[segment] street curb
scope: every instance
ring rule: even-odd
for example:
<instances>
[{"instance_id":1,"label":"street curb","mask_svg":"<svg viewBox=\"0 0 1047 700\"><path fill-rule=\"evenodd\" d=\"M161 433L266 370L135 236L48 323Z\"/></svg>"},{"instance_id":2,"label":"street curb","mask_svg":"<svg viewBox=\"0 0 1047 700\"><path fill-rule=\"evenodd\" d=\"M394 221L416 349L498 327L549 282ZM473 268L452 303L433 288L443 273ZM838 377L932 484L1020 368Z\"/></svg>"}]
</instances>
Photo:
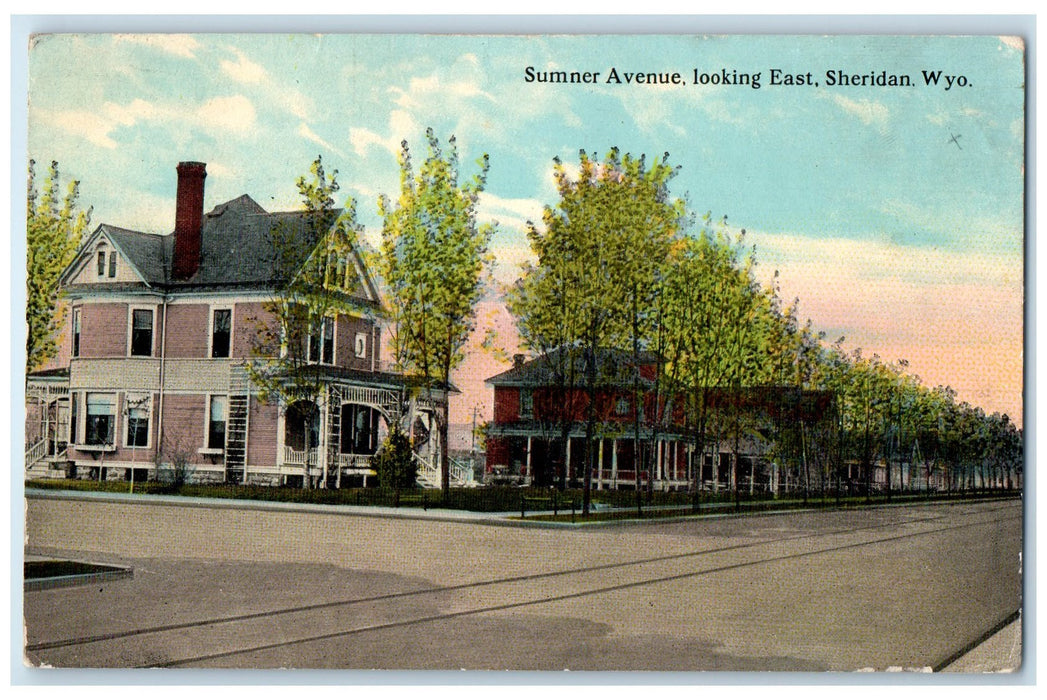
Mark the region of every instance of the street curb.
<instances>
[{"instance_id":1,"label":"street curb","mask_svg":"<svg viewBox=\"0 0 1047 700\"><path fill-rule=\"evenodd\" d=\"M42 578L24 579L23 590L27 592L38 591L98 583L133 578L134 574L132 568L111 567L115 570L107 571Z\"/></svg>"},{"instance_id":2,"label":"street curb","mask_svg":"<svg viewBox=\"0 0 1047 700\"><path fill-rule=\"evenodd\" d=\"M782 514L840 510L835 508L787 508L746 512L735 512L729 507L706 510L729 511L723 512L688 513L660 518L627 518L586 522L568 522L520 519L516 511L502 512L482 512L442 509L420 510L416 508L403 509L384 506L312 504L240 499L205 498L154 494L125 494L106 492L36 489L24 489L24 498L42 500L74 500L119 504L164 505L176 507L318 514L375 518L462 523L508 527L559 529L571 529L622 526L655 523L671 523L702 519L714 519L769 516ZM883 508L918 507L939 503L944 501L922 501L906 503L885 503L861 506L862 510ZM978 500L1013 500L1012 496L997 499L987 498ZM552 514L552 511L535 511L535 515Z\"/></svg>"}]
</instances>

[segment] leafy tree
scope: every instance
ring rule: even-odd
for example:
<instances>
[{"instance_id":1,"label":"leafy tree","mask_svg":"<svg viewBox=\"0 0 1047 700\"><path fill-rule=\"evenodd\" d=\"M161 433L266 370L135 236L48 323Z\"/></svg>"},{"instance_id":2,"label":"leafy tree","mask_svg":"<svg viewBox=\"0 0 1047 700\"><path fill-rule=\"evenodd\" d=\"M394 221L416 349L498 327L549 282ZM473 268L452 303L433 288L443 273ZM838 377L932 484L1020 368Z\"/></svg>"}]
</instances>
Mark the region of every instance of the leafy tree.
<instances>
[{"instance_id":1,"label":"leafy tree","mask_svg":"<svg viewBox=\"0 0 1047 700\"><path fill-rule=\"evenodd\" d=\"M510 305L525 345L557 363L551 369L564 394L575 394L575 388L585 388L585 449L583 485L583 513L590 507L592 462L599 410L595 393L608 372L616 374L608 358L609 351L621 350L633 353L631 372L634 377L634 416L640 409L635 390L638 383L639 353L649 346L658 279L664 269L670 243L683 212L682 203L669 198L668 184L675 172L664 157L648 164L643 156L637 158L613 148L601 160L581 150L578 175L572 178L560 160L554 158L554 176L560 200L543 211L543 227L529 226L528 236L539 263L526 269ZM576 407L563 402L561 447L564 451Z\"/></svg>"},{"instance_id":2,"label":"leafy tree","mask_svg":"<svg viewBox=\"0 0 1047 700\"><path fill-rule=\"evenodd\" d=\"M36 190L35 162L30 160L28 168L27 207L27 306L26 371L33 371L55 356L58 348L56 338L62 326L62 318L58 311L59 301L58 279L61 273L72 262L90 220L91 209L77 211L79 181L69 181L63 196L61 189L58 163L52 161L41 193Z\"/></svg>"},{"instance_id":3,"label":"leafy tree","mask_svg":"<svg viewBox=\"0 0 1047 700\"><path fill-rule=\"evenodd\" d=\"M327 172L318 156L307 175L300 176L296 182L302 204L301 212L278 221L271 231L272 263L276 286L273 297L263 305L268 316L257 324L253 350L254 361L247 366L253 384L259 387L264 400L277 402L284 408L286 421L297 423L304 442L306 457L304 487L311 487L316 475L322 487L327 484L327 459L322 460L323 472L313 475L312 453L320 440L315 437L327 407L325 362L332 339L334 316L353 307L346 284L347 277L354 268L354 257L361 228L356 219L355 201L350 196L341 210L335 208L335 195L338 191L337 170Z\"/></svg>"},{"instance_id":4,"label":"leafy tree","mask_svg":"<svg viewBox=\"0 0 1047 700\"><path fill-rule=\"evenodd\" d=\"M394 425L373 462L380 487L394 489L415 488L417 479L417 467L414 461L409 438L398 425Z\"/></svg>"},{"instance_id":5,"label":"leafy tree","mask_svg":"<svg viewBox=\"0 0 1047 700\"><path fill-rule=\"evenodd\" d=\"M437 391L448 392L452 373L464 359L464 347L475 325L475 308L484 288L484 274L491 262L488 249L494 227L476 224L476 204L483 189L489 165L486 153L478 160L479 172L469 181L461 185L456 141L452 135L445 151L430 128L426 133L428 144L427 156L416 173L406 140L400 154L400 194L395 203L383 195L378 201L383 223L379 268L386 286L390 311L392 356L398 368L420 379L422 390L430 404ZM441 479L445 495L449 488L448 433L448 405L445 399L438 402L435 418L439 436Z\"/></svg>"}]
</instances>

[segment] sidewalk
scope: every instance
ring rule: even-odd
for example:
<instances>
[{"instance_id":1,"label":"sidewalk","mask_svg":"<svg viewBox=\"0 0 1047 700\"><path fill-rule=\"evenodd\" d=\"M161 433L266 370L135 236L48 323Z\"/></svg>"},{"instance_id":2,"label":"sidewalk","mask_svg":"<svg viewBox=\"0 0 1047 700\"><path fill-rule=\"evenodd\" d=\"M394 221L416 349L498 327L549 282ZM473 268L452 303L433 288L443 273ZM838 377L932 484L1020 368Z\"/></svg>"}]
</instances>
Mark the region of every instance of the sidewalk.
<instances>
[{"instance_id":1,"label":"sidewalk","mask_svg":"<svg viewBox=\"0 0 1047 700\"><path fill-rule=\"evenodd\" d=\"M948 673L1010 673L1020 671L1022 664L1022 622L1019 618L999 631L984 642L942 670Z\"/></svg>"}]
</instances>

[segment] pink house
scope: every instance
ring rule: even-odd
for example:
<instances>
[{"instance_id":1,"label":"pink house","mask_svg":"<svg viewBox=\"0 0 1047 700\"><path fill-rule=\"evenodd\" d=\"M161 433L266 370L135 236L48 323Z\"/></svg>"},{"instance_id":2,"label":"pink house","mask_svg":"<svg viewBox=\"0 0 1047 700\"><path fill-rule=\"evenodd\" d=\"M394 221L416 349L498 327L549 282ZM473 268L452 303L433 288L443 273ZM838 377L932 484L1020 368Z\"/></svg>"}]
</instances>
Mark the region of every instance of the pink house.
<instances>
[{"instance_id":1,"label":"pink house","mask_svg":"<svg viewBox=\"0 0 1047 700\"><path fill-rule=\"evenodd\" d=\"M61 278L67 312L68 367L28 375L27 475L100 479L154 479L172 475L192 481L339 486L364 483L373 473L369 464L389 426L397 422L414 431L423 477L432 472L431 456L438 453L435 430L428 430L434 405L412 400L403 376L384 370L380 352L382 310L377 288L356 245L337 268L341 302L309 336L307 355L324 384L312 407L266 400L249 379L247 365L266 353L259 339L278 332L278 320L270 311L282 282L272 237L275 230L292 231L306 259L326 233L315 234L300 212L269 213L246 194L204 212L204 163L179 163L175 231L164 236L102 224L95 230Z\"/></svg>"}]
</instances>

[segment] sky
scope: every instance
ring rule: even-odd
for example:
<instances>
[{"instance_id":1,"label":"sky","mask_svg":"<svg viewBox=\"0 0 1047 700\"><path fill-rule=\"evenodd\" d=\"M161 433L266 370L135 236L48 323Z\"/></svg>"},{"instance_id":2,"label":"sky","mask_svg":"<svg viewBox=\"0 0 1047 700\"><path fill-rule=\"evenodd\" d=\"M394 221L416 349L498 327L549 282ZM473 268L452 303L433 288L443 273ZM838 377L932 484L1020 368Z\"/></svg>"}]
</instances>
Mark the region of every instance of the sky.
<instances>
[{"instance_id":1,"label":"sky","mask_svg":"<svg viewBox=\"0 0 1047 700\"><path fill-rule=\"evenodd\" d=\"M827 337L892 362L903 358L926 385L950 384L962 400L1022 422L1025 104L1024 46L1015 37L691 35L579 36L318 35L314 34L68 35L38 36L29 52L28 155L41 163L58 160L63 176L81 180L80 202L93 207L92 228L103 223L162 234L174 229L175 164L190 159L207 163L205 209L247 193L270 212L296 208L295 180L319 154L338 174L342 196L353 196L369 241L378 240L378 195L398 192L397 154L404 139L420 155L427 126L443 140L455 135L464 177L476 173L475 159L489 153L490 169L478 219L495 223L496 280L510 284L531 255L525 234L527 220L540 221L543 206L556 203L552 159L577 164L579 148L601 156L611 147L653 159L666 153L679 170L670 187L695 212L723 216L756 247L757 275L766 283L777 269L783 298L800 298L799 314ZM453 379L463 392L452 404L452 424L491 417L491 391L482 381L507 367L490 355L474 351ZM494 293L478 309L481 329L493 323L509 353L514 352L512 322ZM535 76L555 71L590 73L590 83L560 84L527 80L529 67ZM827 70L857 82L908 78L909 86L831 85ZM680 85L637 84L633 73L680 74Z\"/></svg>"}]
</instances>

